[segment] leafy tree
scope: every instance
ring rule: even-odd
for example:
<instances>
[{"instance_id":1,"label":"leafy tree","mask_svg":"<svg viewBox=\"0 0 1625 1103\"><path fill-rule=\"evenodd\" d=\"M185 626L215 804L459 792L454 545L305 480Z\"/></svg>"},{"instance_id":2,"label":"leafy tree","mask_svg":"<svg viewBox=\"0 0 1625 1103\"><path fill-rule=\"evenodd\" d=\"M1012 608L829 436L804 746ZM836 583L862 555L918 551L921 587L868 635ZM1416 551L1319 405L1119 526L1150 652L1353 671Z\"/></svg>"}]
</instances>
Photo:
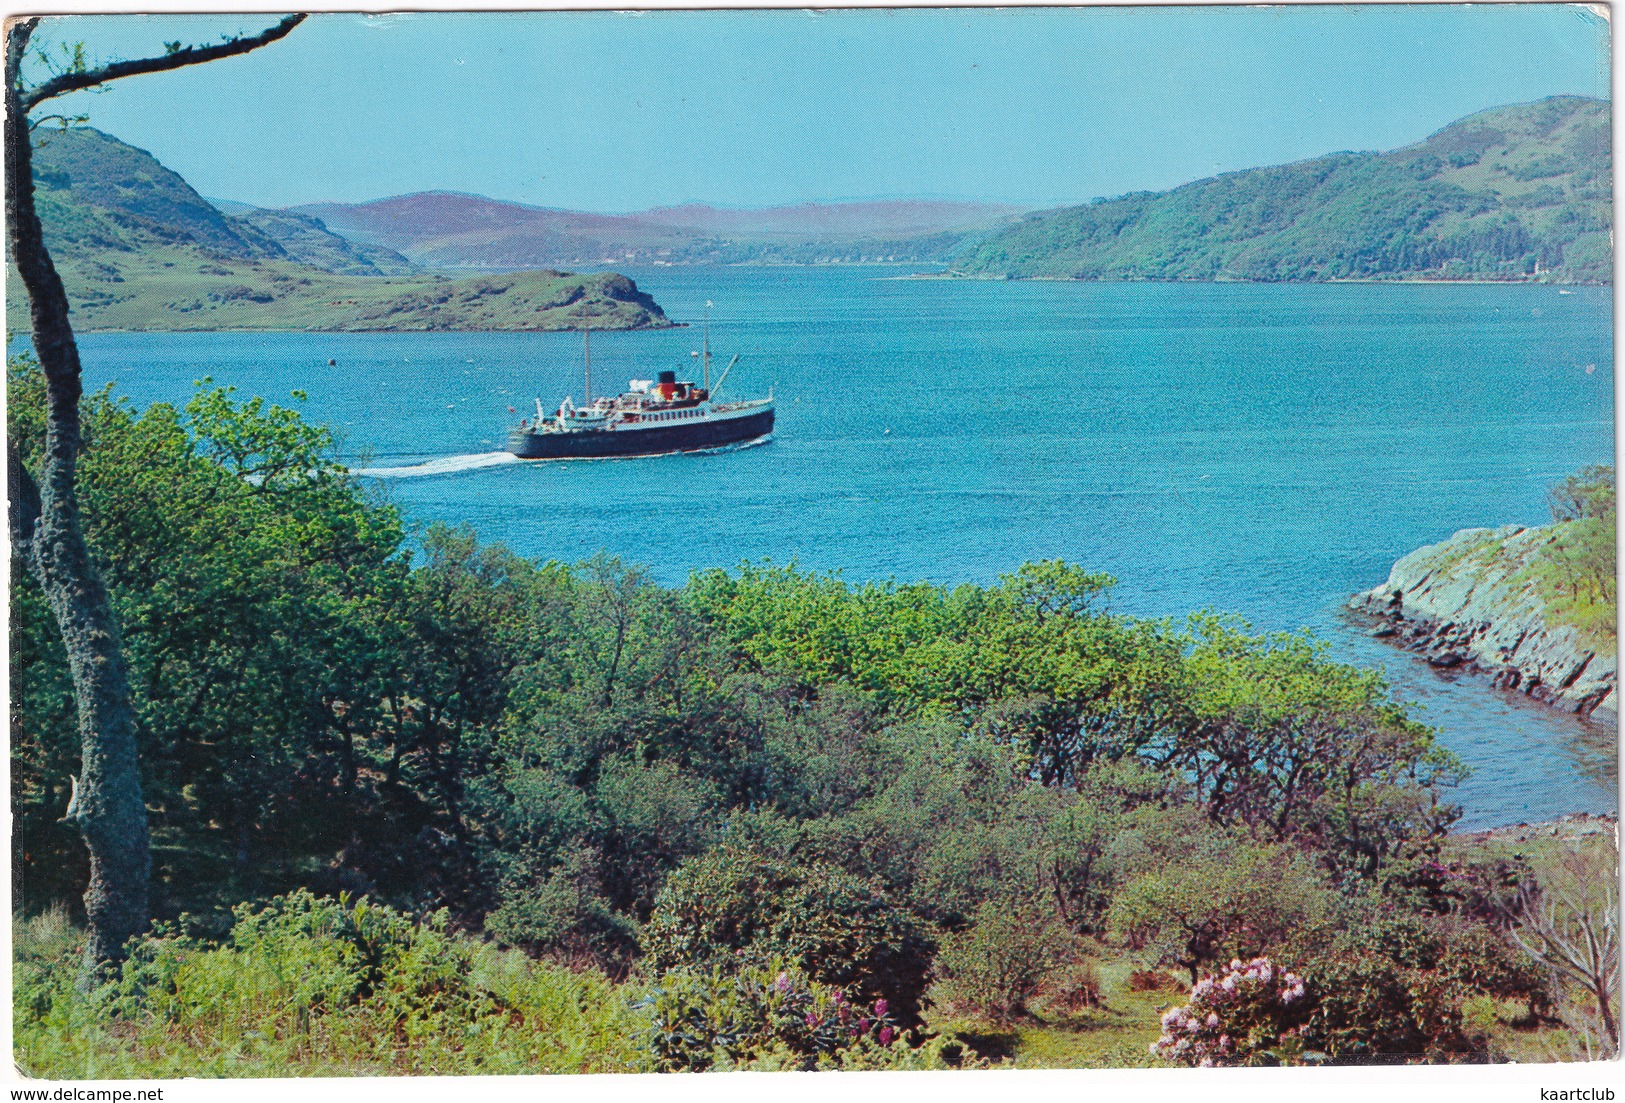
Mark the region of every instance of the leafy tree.
<instances>
[{"instance_id":1,"label":"leafy tree","mask_svg":"<svg viewBox=\"0 0 1625 1103\"><path fill-rule=\"evenodd\" d=\"M1460 811L1441 800L1439 788L1457 779L1463 771L1458 759L1433 741L1433 731L1413 721L1389 699L1380 674L1332 663L1325 658L1325 647L1305 635L1279 634L1254 638L1218 618L1195 617L1195 638L1187 663L1191 722L1159 751L1163 761L1190 774L1199 799L1216 821L1243 824L1279 839L1297 836L1315 838L1334 872L1355 871L1369 878L1417 840L1439 837Z\"/></svg>"},{"instance_id":2,"label":"leafy tree","mask_svg":"<svg viewBox=\"0 0 1625 1103\"><path fill-rule=\"evenodd\" d=\"M1559 523L1589 518L1605 518L1615 514L1616 489L1614 468L1610 465L1598 464L1584 467L1577 473L1567 476L1552 487L1548 494L1553 521Z\"/></svg>"},{"instance_id":3,"label":"leafy tree","mask_svg":"<svg viewBox=\"0 0 1625 1103\"><path fill-rule=\"evenodd\" d=\"M1560 850L1541 881L1527 880L1504 910L1511 938L1536 962L1587 994L1598 1026L1603 1057L1618 1052L1620 1035L1617 1011L1620 977L1618 850L1612 839L1599 835L1597 844L1589 848L1567 847Z\"/></svg>"},{"instance_id":4,"label":"leafy tree","mask_svg":"<svg viewBox=\"0 0 1625 1103\"><path fill-rule=\"evenodd\" d=\"M54 98L128 76L165 71L248 52L286 36L305 16L294 14L258 35L231 37L207 47L175 47L160 57L91 66L77 49L65 69L30 87L21 72L39 19L19 19L7 35L5 85L5 179L7 242L29 301L33 344L46 384L45 432L36 475L14 447L8 447L8 515L13 551L35 578L59 628L73 679L83 762L64 818L78 826L90 854L89 883L84 900L91 930L86 947L86 981L123 956L124 942L144 929L149 919L148 883L151 859L137 752L136 722L117 620L105 583L94 566L83 533L75 474L84 442L80 417L81 371L65 290L47 249L34 203L30 113Z\"/></svg>"}]
</instances>

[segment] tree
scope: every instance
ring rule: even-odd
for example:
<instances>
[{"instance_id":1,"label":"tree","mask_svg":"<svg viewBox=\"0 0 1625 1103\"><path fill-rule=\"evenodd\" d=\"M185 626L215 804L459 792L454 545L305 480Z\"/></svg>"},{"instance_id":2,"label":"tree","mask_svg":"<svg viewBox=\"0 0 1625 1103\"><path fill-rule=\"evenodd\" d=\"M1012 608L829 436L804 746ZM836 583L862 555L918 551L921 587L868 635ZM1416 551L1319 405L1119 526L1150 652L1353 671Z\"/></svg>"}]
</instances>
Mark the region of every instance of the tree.
<instances>
[{"instance_id":1,"label":"tree","mask_svg":"<svg viewBox=\"0 0 1625 1103\"><path fill-rule=\"evenodd\" d=\"M1528 955L1559 978L1584 990L1593 1003L1600 1028L1602 1056L1612 1056L1619 1047L1619 1029L1615 1006L1620 980L1618 857L1611 836L1598 836L1594 848L1562 847L1537 884L1532 878L1521 885L1517 897L1502 909L1510 937ZM1576 1031L1587 1034L1587 1024L1579 1023Z\"/></svg>"},{"instance_id":2,"label":"tree","mask_svg":"<svg viewBox=\"0 0 1625 1103\"><path fill-rule=\"evenodd\" d=\"M196 47L171 46L164 56L90 66L76 49L67 68L30 87L21 72L39 19L22 19L12 27L5 49L5 210L8 244L29 301L33 345L46 381L46 436L37 477L8 442L8 520L14 553L37 580L60 631L69 660L82 750L82 769L65 815L83 834L90 857L90 876L85 898L88 926L84 978L90 984L103 965L121 960L126 942L148 923L149 835L137 753L137 731L118 624L106 586L92 561L82 530L76 486L77 463L83 444L80 425L81 369L65 289L48 252L34 200L30 114L53 98L130 76L166 71L248 52L286 36L305 16L292 14L258 35L229 37L215 45Z\"/></svg>"}]
</instances>

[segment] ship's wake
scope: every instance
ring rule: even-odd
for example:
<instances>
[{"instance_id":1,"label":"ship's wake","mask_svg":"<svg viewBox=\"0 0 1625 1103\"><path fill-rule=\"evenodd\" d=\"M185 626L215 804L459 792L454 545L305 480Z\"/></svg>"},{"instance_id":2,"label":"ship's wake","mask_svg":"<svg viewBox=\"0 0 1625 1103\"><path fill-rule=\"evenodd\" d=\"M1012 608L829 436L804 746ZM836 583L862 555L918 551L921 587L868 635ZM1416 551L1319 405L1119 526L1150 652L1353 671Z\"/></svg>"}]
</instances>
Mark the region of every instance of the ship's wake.
<instances>
[{"instance_id":1,"label":"ship's wake","mask_svg":"<svg viewBox=\"0 0 1625 1103\"><path fill-rule=\"evenodd\" d=\"M415 478L452 475L493 467L519 463L557 463L564 459L524 460L506 451L441 457L409 465L381 467L355 468L350 471L354 475L372 478ZM711 448L653 455L610 457L578 457L570 459L620 460L662 458L666 456L699 455L712 455L739 451L771 443L772 438L771 434L761 437Z\"/></svg>"},{"instance_id":2,"label":"ship's wake","mask_svg":"<svg viewBox=\"0 0 1625 1103\"><path fill-rule=\"evenodd\" d=\"M374 478L414 478L449 475L518 462L518 458L508 451L442 457L410 465L353 469L351 474Z\"/></svg>"}]
</instances>

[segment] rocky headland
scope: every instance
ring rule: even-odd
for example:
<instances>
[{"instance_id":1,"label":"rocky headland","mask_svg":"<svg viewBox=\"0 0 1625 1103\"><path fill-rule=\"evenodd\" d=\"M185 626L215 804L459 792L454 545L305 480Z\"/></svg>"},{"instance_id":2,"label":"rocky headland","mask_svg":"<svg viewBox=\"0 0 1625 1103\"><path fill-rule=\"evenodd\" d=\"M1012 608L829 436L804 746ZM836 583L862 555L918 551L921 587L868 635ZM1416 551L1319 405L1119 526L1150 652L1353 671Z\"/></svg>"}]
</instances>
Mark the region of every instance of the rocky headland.
<instances>
[{"instance_id":1,"label":"rocky headland","mask_svg":"<svg viewBox=\"0 0 1625 1103\"><path fill-rule=\"evenodd\" d=\"M1531 569L1555 535L1553 527L1462 530L1442 543L1416 550L1396 562L1386 582L1351 599L1349 608L1376 619L1373 634L1423 655L1432 666L1485 674L1497 685L1578 714L1617 721L1616 672L1618 654L1611 638L1605 642L1550 617L1537 574Z\"/></svg>"}]
</instances>

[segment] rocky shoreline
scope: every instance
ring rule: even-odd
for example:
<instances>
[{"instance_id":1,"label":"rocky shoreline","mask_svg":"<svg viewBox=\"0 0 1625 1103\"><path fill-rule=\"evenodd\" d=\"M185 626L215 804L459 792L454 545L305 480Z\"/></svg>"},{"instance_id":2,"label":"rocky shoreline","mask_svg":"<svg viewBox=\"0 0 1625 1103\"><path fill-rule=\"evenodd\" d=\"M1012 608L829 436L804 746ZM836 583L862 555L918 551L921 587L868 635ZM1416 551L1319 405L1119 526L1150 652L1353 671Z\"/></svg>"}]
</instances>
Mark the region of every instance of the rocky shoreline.
<instances>
[{"instance_id":1,"label":"rocky shoreline","mask_svg":"<svg viewBox=\"0 0 1625 1103\"><path fill-rule=\"evenodd\" d=\"M1500 840L1520 843L1542 838L1550 838L1571 841L1597 836L1612 836L1618 838L1618 817L1610 814L1581 812L1563 815L1554 820L1532 823L1521 823L1492 828L1452 832L1455 837L1476 841Z\"/></svg>"},{"instance_id":2,"label":"rocky shoreline","mask_svg":"<svg viewBox=\"0 0 1625 1103\"><path fill-rule=\"evenodd\" d=\"M1585 717L1617 722L1617 655L1605 652L1571 626L1548 624L1536 585L1524 570L1550 538L1550 529L1511 527L1463 530L1444 542L1417 550L1397 561L1385 583L1351 598L1349 608L1374 620L1373 634L1422 655L1433 667L1485 674L1494 684Z\"/></svg>"}]
</instances>

